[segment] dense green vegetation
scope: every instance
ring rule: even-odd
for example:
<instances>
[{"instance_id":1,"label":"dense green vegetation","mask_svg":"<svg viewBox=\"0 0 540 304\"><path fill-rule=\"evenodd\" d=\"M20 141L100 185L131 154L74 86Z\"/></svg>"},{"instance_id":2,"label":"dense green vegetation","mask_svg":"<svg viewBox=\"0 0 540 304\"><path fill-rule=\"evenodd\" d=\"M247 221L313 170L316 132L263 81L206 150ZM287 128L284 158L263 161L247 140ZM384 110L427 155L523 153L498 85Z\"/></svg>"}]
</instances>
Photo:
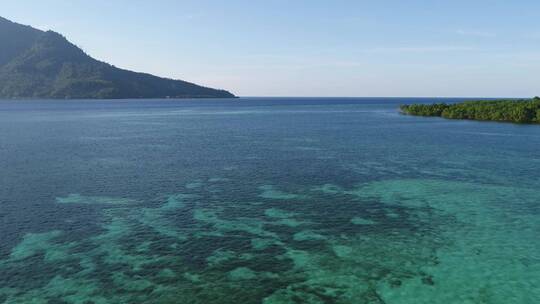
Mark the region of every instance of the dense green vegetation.
<instances>
[{"instance_id":1,"label":"dense green vegetation","mask_svg":"<svg viewBox=\"0 0 540 304\"><path fill-rule=\"evenodd\" d=\"M0 98L146 98L229 97L235 97L230 92L204 87L184 81L162 78L147 74L123 70L92 58L59 34L51 31L44 32L33 28L15 23L0 17Z\"/></svg>"},{"instance_id":2,"label":"dense green vegetation","mask_svg":"<svg viewBox=\"0 0 540 304\"><path fill-rule=\"evenodd\" d=\"M400 107L402 112L406 114L424 116L435 116L452 119L469 119L474 120L497 121L520 123L540 123L540 97L536 97L532 99L522 100L504 100L482 101L470 101L453 104L440 103L434 104L419 104L403 105Z\"/></svg>"}]
</instances>

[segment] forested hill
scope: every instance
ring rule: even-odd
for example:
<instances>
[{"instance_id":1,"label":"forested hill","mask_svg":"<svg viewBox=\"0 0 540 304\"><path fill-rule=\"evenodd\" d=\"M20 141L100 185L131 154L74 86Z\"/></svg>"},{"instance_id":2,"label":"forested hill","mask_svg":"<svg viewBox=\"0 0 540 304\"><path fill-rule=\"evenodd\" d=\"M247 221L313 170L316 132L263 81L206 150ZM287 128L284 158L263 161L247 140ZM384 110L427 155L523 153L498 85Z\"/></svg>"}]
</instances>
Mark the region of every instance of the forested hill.
<instances>
[{"instance_id":1,"label":"forested hill","mask_svg":"<svg viewBox=\"0 0 540 304\"><path fill-rule=\"evenodd\" d=\"M91 99L146 98L230 98L235 96L228 91L209 88L183 81L157 77L149 74L134 72L117 68L109 64L94 59L56 32L50 31L44 32L28 26L21 25L0 17L0 98L87 98Z\"/></svg>"},{"instance_id":2,"label":"forested hill","mask_svg":"<svg viewBox=\"0 0 540 304\"><path fill-rule=\"evenodd\" d=\"M435 116L452 119L465 119L491 121L498 121L520 123L540 123L540 97L536 97L532 99L520 100L504 100L482 101L470 101L453 104L440 103L434 104L414 104L401 106L401 111L406 114L422 116Z\"/></svg>"}]
</instances>

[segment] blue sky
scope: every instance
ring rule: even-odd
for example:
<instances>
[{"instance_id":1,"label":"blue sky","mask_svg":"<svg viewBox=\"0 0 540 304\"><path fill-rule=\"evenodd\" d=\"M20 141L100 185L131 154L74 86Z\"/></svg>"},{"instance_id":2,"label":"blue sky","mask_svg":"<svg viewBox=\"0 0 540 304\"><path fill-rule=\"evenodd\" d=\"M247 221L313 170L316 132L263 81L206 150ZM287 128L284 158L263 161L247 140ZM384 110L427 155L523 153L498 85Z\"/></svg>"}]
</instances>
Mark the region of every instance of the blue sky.
<instances>
[{"instance_id":1,"label":"blue sky","mask_svg":"<svg viewBox=\"0 0 540 304\"><path fill-rule=\"evenodd\" d=\"M540 0L493 1L435 1L385 1L295 0L210 1L76 0L0 0L0 15L17 22L60 32L91 55L120 67L227 89L240 96L454 96L477 97L528 97L540 94Z\"/></svg>"}]
</instances>

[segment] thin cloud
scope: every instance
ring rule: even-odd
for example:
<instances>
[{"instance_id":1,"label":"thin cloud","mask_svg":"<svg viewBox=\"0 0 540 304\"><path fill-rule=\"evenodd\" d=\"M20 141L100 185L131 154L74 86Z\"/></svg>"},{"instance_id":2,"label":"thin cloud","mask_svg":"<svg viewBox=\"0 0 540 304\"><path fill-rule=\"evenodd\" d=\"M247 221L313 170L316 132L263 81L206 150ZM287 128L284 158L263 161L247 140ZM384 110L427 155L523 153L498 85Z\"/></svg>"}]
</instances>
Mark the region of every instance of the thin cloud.
<instances>
[{"instance_id":1,"label":"thin cloud","mask_svg":"<svg viewBox=\"0 0 540 304\"><path fill-rule=\"evenodd\" d=\"M422 53L443 52L455 52L472 51L477 50L476 48L467 46L420 46L410 47L407 46L403 47L381 47L369 49L364 50L365 53Z\"/></svg>"},{"instance_id":2,"label":"thin cloud","mask_svg":"<svg viewBox=\"0 0 540 304\"><path fill-rule=\"evenodd\" d=\"M493 38L497 36L496 33L486 31L470 30L466 30L460 29L455 31L456 34L464 36L469 36L487 38Z\"/></svg>"},{"instance_id":3,"label":"thin cloud","mask_svg":"<svg viewBox=\"0 0 540 304\"><path fill-rule=\"evenodd\" d=\"M530 33L523 35L523 37L527 39L540 40L540 33Z\"/></svg>"}]
</instances>

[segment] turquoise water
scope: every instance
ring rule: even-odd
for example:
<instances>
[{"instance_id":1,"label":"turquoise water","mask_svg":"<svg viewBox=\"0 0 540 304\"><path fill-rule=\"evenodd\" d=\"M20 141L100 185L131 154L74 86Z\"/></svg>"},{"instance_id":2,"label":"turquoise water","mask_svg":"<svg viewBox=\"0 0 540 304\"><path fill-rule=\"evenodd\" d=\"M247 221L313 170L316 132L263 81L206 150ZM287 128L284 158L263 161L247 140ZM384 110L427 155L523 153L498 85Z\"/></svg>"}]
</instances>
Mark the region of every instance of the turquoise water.
<instances>
[{"instance_id":1,"label":"turquoise water","mask_svg":"<svg viewBox=\"0 0 540 304\"><path fill-rule=\"evenodd\" d=\"M397 113L398 104L419 101L411 99L279 99L245 98L239 100L145 101L0 101L0 303L401 303L540 303L540 127L534 126L404 116Z\"/></svg>"}]
</instances>

